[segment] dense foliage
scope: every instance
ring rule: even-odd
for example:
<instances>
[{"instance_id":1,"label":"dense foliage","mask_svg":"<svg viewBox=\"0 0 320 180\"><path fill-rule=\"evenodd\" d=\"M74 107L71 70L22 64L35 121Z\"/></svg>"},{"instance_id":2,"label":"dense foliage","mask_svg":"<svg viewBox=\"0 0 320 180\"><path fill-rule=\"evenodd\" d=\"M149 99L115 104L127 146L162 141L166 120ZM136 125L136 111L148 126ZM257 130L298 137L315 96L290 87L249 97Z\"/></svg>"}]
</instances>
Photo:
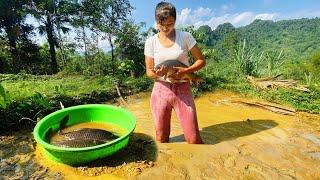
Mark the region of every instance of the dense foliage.
<instances>
[{"instance_id":1,"label":"dense foliage","mask_svg":"<svg viewBox=\"0 0 320 180\"><path fill-rule=\"evenodd\" d=\"M285 78L292 78L307 82L315 83L320 81L319 61L320 45L320 18L312 19L283 20L278 22L262 20L257 20L246 26L238 28L234 28L229 22L218 26L215 30L211 30L209 26L202 26L196 31L192 31L195 37L206 37L197 39L201 44L203 51L214 50L210 59L216 62L225 61L233 59L233 63L237 64L240 69L245 75L268 76L279 74L283 74Z\"/></svg>"}]
</instances>

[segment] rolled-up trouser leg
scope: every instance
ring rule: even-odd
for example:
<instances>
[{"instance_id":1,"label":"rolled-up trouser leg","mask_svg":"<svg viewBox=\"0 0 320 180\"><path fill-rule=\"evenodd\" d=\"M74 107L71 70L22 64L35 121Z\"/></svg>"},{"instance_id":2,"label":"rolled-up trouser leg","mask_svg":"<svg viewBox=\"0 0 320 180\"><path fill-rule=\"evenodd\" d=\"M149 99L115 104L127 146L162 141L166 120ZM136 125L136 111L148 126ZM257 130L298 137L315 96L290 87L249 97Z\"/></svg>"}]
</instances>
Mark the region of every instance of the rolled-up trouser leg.
<instances>
[{"instance_id":1,"label":"rolled-up trouser leg","mask_svg":"<svg viewBox=\"0 0 320 180\"><path fill-rule=\"evenodd\" d=\"M182 83L175 85L175 91L176 97L173 102L173 107L180 122L183 129L184 135L187 142L191 144L202 144L203 142L200 136L197 119L196 109L190 86L188 83Z\"/></svg>"},{"instance_id":2,"label":"rolled-up trouser leg","mask_svg":"<svg viewBox=\"0 0 320 180\"><path fill-rule=\"evenodd\" d=\"M157 82L155 82L152 92L151 97L151 102L150 102L153 119L155 121L156 135L156 140L162 142L169 142L170 131L170 127L171 117L172 107L169 101L169 99L173 97L172 96L170 92L170 88L167 87L165 83Z\"/></svg>"},{"instance_id":3,"label":"rolled-up trouser leg","mask_svg":"<svg viewBox=\"0 0 320 180\"><path fill-rule=\"evenodd\" d=\"M172 84L164 82L155 82L152 92L151 97L151 109L153 118L155 122L156 130L156 139L161 142L168 142L170 134L170 123L172 108L174 109L182 127L186 141L191 144L201 144L203 143L199 132L197 119L196 110L192 94L189 83L182 83Z\"/></svg>"}]
</instances>

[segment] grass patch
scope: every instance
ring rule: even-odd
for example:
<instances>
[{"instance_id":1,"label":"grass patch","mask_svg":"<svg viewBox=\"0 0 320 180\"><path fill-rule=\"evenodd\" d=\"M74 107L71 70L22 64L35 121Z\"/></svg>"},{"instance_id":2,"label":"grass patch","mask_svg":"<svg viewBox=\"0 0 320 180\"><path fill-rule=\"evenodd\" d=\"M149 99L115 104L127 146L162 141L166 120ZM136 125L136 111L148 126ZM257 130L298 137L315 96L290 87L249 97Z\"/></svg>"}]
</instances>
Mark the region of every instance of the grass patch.
<instances>
[{"instance_id":1,"label":"grass patch","mask_svg":"<svg viewBox=\"0 0 320 180\"><path fill-rule=\"evenodd\" d=\"M118 97L114 84L117 80L123 96L125 96L150 89L152 81L147 79L145 76L135 79L131 78L120 79L116 79L108 76L102 77L75 75L71 75L63 76L59 75L51 76L38 76L22 74L15 75L9 74L7 75L0 75L1 87L5 90L0 97L0 132L9 128L12 129L24 127L33 127L37 121L43 118L44 116L61 108L60 106L60 102L66 107L82 104L97 103L101 103Z\"/></svg>"},{"instance_id":2,"label":"grass patch","mask_svg":"<svg viewBox=\"0 0 320 180\"><path fill-rule=\"evenodd\" d=\"M113 85L113 79L109 77L89 77L77 75L67 76L38 76L28 75L30 76L22 75L18 75L14 76L9 74L8 76L2 79L2 84L7 93L7 96L11 99L22 99L33 95L38 92L46 96L50 97L58 95L73 96L79 96L80 94L89 93L95 91L112 91Z\"/></svg>"}]
</instances>

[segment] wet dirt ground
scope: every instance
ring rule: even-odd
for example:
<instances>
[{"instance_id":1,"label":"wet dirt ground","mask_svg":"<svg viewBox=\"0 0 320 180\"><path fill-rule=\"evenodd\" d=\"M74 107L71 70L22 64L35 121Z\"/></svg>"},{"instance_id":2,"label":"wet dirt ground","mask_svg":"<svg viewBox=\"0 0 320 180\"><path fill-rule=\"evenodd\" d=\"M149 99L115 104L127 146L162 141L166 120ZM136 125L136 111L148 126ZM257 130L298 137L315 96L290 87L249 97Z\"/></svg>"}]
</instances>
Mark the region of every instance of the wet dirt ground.
<instances>
[{"instance_id":1,"label":"wet dirt ground","mask_svg":"<svg viewBox=\"0 0 320 180\"><path fill-rule=\"evenodd\" d=\"M179 122L173 113L171 125L171 132L170 143L158 143L154 141L154 126L149 106L150 94L144 93L133 96L128 99L129 105L124 107L133 113L137 119L137 126L127 148L108 158L98 160L87 165L78 167L72 167L52 162L46 159L43 155L41 147L37 146L30 131L9 133L0 136L0 179L86 179L90 178L101 179L220 179L320 179L320 115L296 112L294 116L277 114L262 108L232 102L243 100L248 101L263 102L263 100L244 98L239 95L224 91L220 91L203 95L195 100L197 109L200 132L205 144L201 145L190 145L185 142Z\"/></svg>"}]
</instances>

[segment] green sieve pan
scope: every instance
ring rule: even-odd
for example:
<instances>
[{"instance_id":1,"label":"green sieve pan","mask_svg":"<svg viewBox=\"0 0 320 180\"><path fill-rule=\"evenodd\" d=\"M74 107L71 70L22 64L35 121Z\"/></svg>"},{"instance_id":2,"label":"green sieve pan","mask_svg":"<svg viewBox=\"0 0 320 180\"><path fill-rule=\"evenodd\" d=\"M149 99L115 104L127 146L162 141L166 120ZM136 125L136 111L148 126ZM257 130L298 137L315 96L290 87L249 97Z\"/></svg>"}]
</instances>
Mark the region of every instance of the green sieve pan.
<instances>
[{"instance_id":1,"label":"green sieve pan","mask_svg":"<svg viewBox=\"0 0 320 180\"><path fill-rule=\"evenodd\" d=\"M106 157L111 155L128 145L130 134L134 131L136 124L136 120L132 113L122 108L110 105L96 104L88 104L86 105L81 105L65 108L52 113L46 116L37 123L33 131L36 142L43 147L45 156L49 159L57 162L67 164L72 166L76 166L84 164L97 159ZM115 140L102 144L90 147L76 148L68 148L56 146L48 143L46 135L49 130L55 132L59 131L60 123L67 114L70 117L65 126L71 126L80 123L93 122L106 123L120 127L126 132Z\"/></svg>"}]
</instances>

